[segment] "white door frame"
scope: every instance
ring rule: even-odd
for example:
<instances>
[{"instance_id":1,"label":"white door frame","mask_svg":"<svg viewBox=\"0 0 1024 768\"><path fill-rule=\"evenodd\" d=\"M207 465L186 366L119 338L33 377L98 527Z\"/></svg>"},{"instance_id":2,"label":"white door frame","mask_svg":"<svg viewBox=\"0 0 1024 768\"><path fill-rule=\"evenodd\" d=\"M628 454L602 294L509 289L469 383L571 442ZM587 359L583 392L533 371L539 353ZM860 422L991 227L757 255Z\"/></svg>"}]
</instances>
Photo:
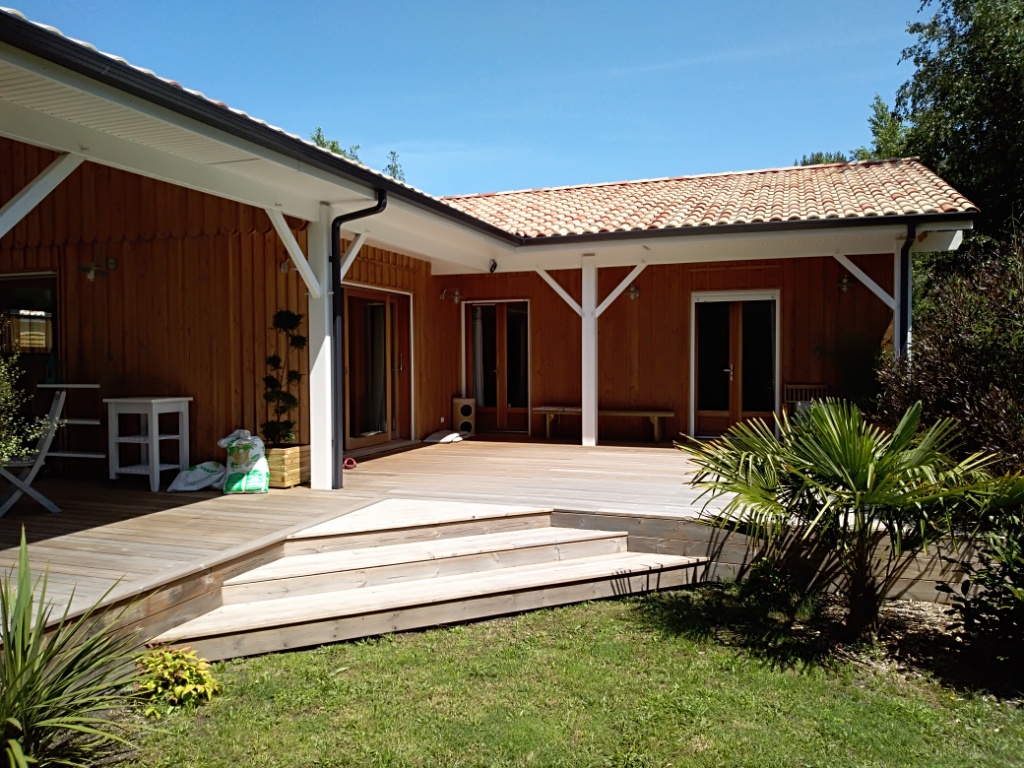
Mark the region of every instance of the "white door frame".
<instances>
[{"instance_id":1,"label":"white door frame","mask_svg":"<svg viewBox=\"0 0 1024 768\"><path fill-rule=\"evenodd\" d=\"M532 405L533 393L532 366L531 362L533 351L532 326L532 312L530 308L531 301L526 298L513 298L509 299L483 299L463 300L460 305L490 305L514 303L526 303L528 307L527 321L528 345L528 397L527 414L528 436L532 436ZM463 398L467 397L468 382L466 368L467 321L465 309L460 308L461 345L460 351L461 387L460 393Z\"/></svg>"},{"instance_id":2,"label":"white door frame","mask_svg":"<svg viewBox=\"0 0 1024 768\"><path fill-rule=\"evenodd\" d=\"M691 437L695 436L696 404L696 305L700 303L771 300L775 302L775 414L781 413L781 307L780 289L772 289L754 290L714 291L695 291L690 294L689 368L689 406L688 433Z\"/></svg>"}]
</instances>

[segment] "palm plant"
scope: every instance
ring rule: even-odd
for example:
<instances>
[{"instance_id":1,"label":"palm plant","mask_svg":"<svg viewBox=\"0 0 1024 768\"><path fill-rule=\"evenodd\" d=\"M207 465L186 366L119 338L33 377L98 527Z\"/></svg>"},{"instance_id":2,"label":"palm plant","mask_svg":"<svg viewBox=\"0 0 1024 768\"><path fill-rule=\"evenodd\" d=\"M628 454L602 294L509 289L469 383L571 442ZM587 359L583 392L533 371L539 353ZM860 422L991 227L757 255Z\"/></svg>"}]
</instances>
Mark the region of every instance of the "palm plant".
<instances>
[{"instance_id":1,"label":"palm plant","mask_svg":"<svg viewBox=\"0 0 1024 768\"><path fill-rule=\"evenodd\" d=\"M966 540L976 528L981 513L1024 498L1024 480L1018 475L994 479L985 470L994 458L979 453L957 462L949 453L960 437L955 421L945 419L919 433L921 404L910 407L892 433L868 422L854 404L831 399L814 403L795 418L782 417L777 423L778 435L762 420L735 424L722 439L679 445L700 469L693 482L704 487L709 498L725 502L719 510L705 512L705 520L730 532L742 531L760 545L759 555L793 566L803 597L812 597L834 588L846 602L845 626L851 640L873 636L882 600L918 554L942 539Z\"/></svg>"},{"instance_id":2,"label":"palm plant","mask_svg":"<svg viewBox=\"0 0 1024 768\"><path fill-rule=\"evenodd\" d=\"M57 624L50 628L51 606L46 599L46 575L33 584L23 531L16 577L6 572L0 585L0 718L7 768L27 768L31 766L88 766L120 744L127 744L112 716L117 709L137 698L133 660L142 648L134 633L114 629L118 618L99 617L95 605L73 620L66 609Z\"/></svg>"}]
</instances>

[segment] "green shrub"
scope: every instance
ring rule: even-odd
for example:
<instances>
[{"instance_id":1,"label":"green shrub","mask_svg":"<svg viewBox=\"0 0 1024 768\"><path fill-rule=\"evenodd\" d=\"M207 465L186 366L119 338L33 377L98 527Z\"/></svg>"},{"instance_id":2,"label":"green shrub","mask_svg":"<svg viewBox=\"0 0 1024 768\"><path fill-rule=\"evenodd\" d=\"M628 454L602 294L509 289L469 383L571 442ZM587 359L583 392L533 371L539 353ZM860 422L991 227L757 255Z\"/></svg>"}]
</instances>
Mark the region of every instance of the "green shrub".
<instances>
[{"instance_id":1,"label":"green shrub","mask_svg":"<svg viewBox=\"0 0 1024 768\"><path fill-rule=\"evenodd\" d=\"M22 373L18 365L17 355L8 355L0 354L0 466L13 459L23 458L30 452L43 429L42 425L25 418L22 410L29 397L19 386L18 381Z\"/></svg>"},{"instance_id":2,"label":"green shrub","mask_svg":"<svg viewBox=\"0 0 1024 768\"><path fill-rule=\"evenodd\" d=\"M794 580L789 586L801 600L810 599L834 587L846 606L845 625L851 640L874 636L881 601L921 551L956 532L973 531L982 511L1024 500L1024 479L1016 475L994 480L984 470L992 458L978 454L957 462L949 453L960 435L953 420L942 420L919 434L921 404L910 407L892 433L869 423L853 403L831 400L817 402L792 420L784 416L778 424L779 438L762 419L734 425L722 439L680 445L700 470L693 482L724 502L722 509L707 514L704 520L729 532L743 532L761 547L758 555L790 564Z\"/></svg>"},{"instance_id":3,"label":"green shrub","mask_svg":"<svg viewBox=\"0 0 1024 768\"><path fill-rule=\"evenodd\" d=\"M962 628L968 638L988 659L1016 664L1024 660L1024 520L1019 511L1000 517L993 530L987 533L978 552L978 562L965 565L966 579L958 586L942 583L938 588L952 596L951 614L957 617L954 628Z\"/></svg>"},{"instance_id":4,"label":"green shrub","mask_svg":"<svg viewBox=\"0 0 1024 768\"><path fill-rule=\"evenodd\" d=\"M52 609L46 598L47 579L45 575L33 585L23 531L16 576L6 572L0 586L0 720L8 768L35 766L89 766L126 742L113 718L114 711L136 700L133 660L141 648L133 633L114 628L121 617L99 617L96 604L73 620L66 609L55 626L49 627Z\"/></svg>"},{"instance_id":5,"label":"green shrub","mask_svg":"<svg viewBox=\"0 0 1024 768\"><path fill-rule=\"evenodd\" d=\"M150 702L145 711L147 717L158 717L179 707L194 707L210 699L220 691L220 686L212 675L208 661L198 657L197 652L188 648L156 648L140 657L137 661L142 679L138 686L141 696ZM162 709L158 704L167 705Z\"/></svg>"},{"instance_id":6,"label":"green shrub","mask_svg":"<svg viewBox=\"0 0 1024 768\"><path fill-rule=\"evenodd\" d=\"M883 390L878 400L878 416L885 424L894 429L908 407L920 401L925 422L954 417L964 429L960 455L983 450L998 455L997 471L1017 471L1024 468L1024 340L1024 250L1018 242L999 243L977 239L964 252L915 265L927 279L917 290L911 355L898 359L889 356L883 360L878 375Z\"/></svg>"}]
</instances>

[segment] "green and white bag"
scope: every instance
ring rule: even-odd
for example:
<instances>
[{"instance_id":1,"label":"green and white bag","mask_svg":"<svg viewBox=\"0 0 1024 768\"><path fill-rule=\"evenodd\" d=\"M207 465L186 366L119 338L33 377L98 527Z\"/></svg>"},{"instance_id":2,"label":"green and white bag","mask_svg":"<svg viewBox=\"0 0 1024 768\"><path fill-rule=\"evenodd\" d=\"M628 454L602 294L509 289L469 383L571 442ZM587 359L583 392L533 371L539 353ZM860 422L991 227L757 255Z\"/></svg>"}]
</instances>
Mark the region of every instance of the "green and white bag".
<instances>
[{"instance_id":1,"label":"green and white bag","mask_svg":"<svg viewBox=\"0 0 1024 768\"><path fill-rule=\"evenodd\" d=\"M269 488L269 468L265 453L264 443L260 437L252 435L248 430L235 430L237 431L219 441L219 445L227 450L227 467L223 490L224 494L245 493L267 493Z\"/></svg>"}]
</instances>

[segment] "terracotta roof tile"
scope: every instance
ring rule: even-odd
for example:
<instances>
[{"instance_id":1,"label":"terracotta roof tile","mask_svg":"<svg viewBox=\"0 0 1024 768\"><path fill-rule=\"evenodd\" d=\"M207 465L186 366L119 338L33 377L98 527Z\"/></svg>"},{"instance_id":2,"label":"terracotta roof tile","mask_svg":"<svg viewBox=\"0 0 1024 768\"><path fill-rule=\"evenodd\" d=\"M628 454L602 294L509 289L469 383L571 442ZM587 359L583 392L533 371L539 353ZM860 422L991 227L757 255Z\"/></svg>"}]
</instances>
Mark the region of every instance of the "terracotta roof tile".
<instances>
[{"instance_id":1,"label":"terracotta roof tile","mask_svg":"<svg viewBox=\"0 0 1024 768\"><path fill-rule=\"evenodd\" d=\"M453 207L521 237L547 237L565 234L586 234L829 219L854 219L944 213L973 213L978 208L914 158L798 167L756 171L446 197L441 199Z\"/></svg>"}]
</instances>

